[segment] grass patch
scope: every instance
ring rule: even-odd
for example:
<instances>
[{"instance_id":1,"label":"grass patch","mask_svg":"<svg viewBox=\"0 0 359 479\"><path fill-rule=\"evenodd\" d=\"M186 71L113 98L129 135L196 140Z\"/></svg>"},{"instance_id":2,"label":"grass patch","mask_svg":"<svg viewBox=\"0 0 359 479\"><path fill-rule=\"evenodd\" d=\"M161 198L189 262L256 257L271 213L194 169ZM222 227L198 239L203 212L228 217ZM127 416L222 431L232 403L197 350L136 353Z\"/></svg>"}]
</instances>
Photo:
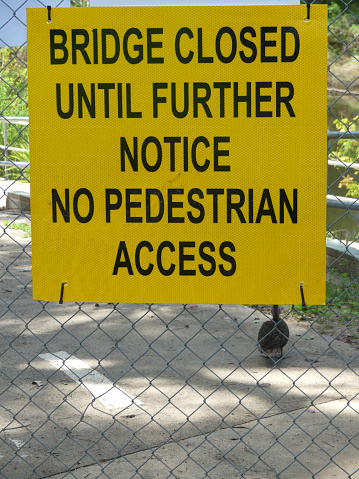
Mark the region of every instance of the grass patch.
<instances>
[{"instance_id":1,"label":"grass patch","mask_svg":"<svg viewBox=\"0 0 359 479\"><path fill-rule=\"evenodd\" d=\"M7 228L24 231L22 232L26 233L22 236L25 237L30 237L31 235L31 226L26 223L11 223L10 225L10 221L6 220L4 222L3 220L3 225Z\"/></svg>"},{"instance_id":2,"label":"grass patch","mask_svg":"<svg viewBox=\"0 0 359 479\"><path fill-rule=\"evenodd\" d=\"M317 306L309 305L305 307L298 305L292 310L292 314L297 321L308 321L315 325L315 329L322 333L328 332L331 330L336 330L350 333L350 337L355 340L359 340L359 335L356 333L358 324L359 304L359 282L358 278L353 279L345 273L339 273L332 269L332 278L327 281L326 296L326 305Z\"/></svg>"}]
</instances>

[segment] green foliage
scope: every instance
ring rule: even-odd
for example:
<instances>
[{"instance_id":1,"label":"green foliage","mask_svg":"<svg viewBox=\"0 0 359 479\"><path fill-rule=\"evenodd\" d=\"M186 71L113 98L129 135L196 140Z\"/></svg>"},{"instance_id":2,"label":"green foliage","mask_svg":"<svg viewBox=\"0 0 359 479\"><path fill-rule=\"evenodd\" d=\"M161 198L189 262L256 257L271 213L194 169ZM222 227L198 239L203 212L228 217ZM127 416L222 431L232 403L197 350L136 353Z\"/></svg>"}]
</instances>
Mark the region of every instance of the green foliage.
<instances>
[{"instance_id":1,"label":"green foliage","mask_svg":"<svg viewBox=\"0 0 359 479\"><path fill-rule=\"evenodd\" d=\"M28 99L27 82L26 47L18 48L0 47L0 115L5 116L28 116L28 108L27 103ZM7 125L7 133L8 145L15 146L19 146L18 143L24 140L28 142L28 128L20 125ZM4 144L4 133L2 125L0 125L0 144Z\"/></svg>"},{"instance_id":2,"label":"green foliage","mask_svg":"<svg viewBox=\"0 0 359 479\"><path fill-rule=\"evenodd\" d=\"M329 5L328 6L328 18L329 22L331 22L335 20L340 15L342 10L338 4L334 2L333 2Z\"/></svg>"},{"instance_id":3,"label":"green foliage","mask_svg":"<svg viewBox=\"0 0 359 479\"><path fill-rule=\"evenodd\" d=\"M27 102L28 98L27 87L27 71L26 58L27 50L25 46L18 49L7 47L0 47L0 113L5 116L27 116Z\"/></svg>"},{"instance_id":4,"label":"green foliage","mask_svg":"<svg viewBox=\"0 0 359 479\"><path fill-rule=\"evenodd\" d=\"M26 181L26 182L30 181L30 167L7 166L7 176L9 180ZM21 151L13 151L9 157L10 161L19 162L30 163L30 155L28 149L28 143L23 141L17 146L24 149ZM1 177L1 171L0 174Z\"/></svg>"},{"instance_id":5,"label":"green foliage","mask_svg":"<svg viewBox=\"0 0 359 479\"><path fill-rule=\"evenodd\" d=\"M359 14L359 4L357 0L349 0L345 1L339 0L315 0L315 5L320 3L328 5L328 17L330 22L332 21L339 15L348 7L349 11L358 16Z\"/></svg>"},{"instance_id":6,"label":"green foliage","mask_svg":"<svg viewBox=\"0 0 359 479\"><path fill-rule=\"evenodd\" d=\"M74 7L88 7L89 5L89 0L71 0L71 6Z\"/></svg>"},{"instance_id":7,"label":"green foliage","mask_svg":"<svg viewBox=\"0 0 359 479\"><path fill-rule=\"evenodd\" d=\"M347 273L340 273L332 269L335 277L327 282L326 295L326 305L322 306L308 306L304 307L297 305L294 310L302 316L298 320L315 320L322 324L327 325L334 321L341 323L353 323L353 318L356 318L359 307L359 284L358 279L352 280Z\"/></svg>"},{"instance_id":8,"label":"green foliage","mask_svg":"<svg viewBox=\"0 0 359 479\"><path fill-rule=\"evenodd\" d=\"M30 154L28 150L28 143L23 141L20 145L19 147L24 149L22 150L24 151L16 151L12 152L11 159L12 161L23 162L27 162L27 164L30 160Z\"/></svg>"},{"instance_id":9,"label":"green foliage","mask_svg":"<svg viewBox=\"0 0 359 479\"><path fill-rule=\"evenodd\" d=\"M338 11L336 9L333 15L334 18L329 18L328 37L328 47L329 61L335 61L335 59L347 50L352 55L357 56L359 53L359 43L358 39L359 31L359 26L357 18L353 15L349 13L339 14L338 18L337 15Z\"/></svg>"},{"instance_id":10,"label":"green foliage","mask_svg":"<svg viewBox=\"0 0 359 479\"><path fill-rule=\"evenodd\" d=\"M357 56L359 53L359 43L358 39L359 31L359 24L358 20L359 12L359 2L356 0L350 0L346 2L339 0L316 0L315 3L323 3L328 5L328 57L330 63L337 60L338 57L346 51L351 55Z\"/></svg>"},{"instance_id":11,"label":"green foliage","mask_svg":"<svg viewBox=\"0 0 359 479\"><path fill-rule=\"evenodd\" d=\"M23 181L30 182L30 167L25 167L6 165L6 175L7 179L17 181ZM7 159L14 162L19 162L30 163L30 158L29 151L27 151L29 146L27 142L21 141L18 147L24 149L21 151L12 151L8 150L8 154ZM0 177L5 177L5 165L0 165Z\"/></svg>"},{"instance_id":12,"label":"green foliage","mask_svg":"<svg viewBox=\"0 0 359 479\"><path fill-rule=\"evenodd\" d=\"M330 156L330 158L339 160L348 163L355 163L359 164L359 140L352 138L345 138L338 140L336 149ZM359 198L359 170L350 169L350 172L339 183L339 188L347 188L346 196L357 198ZM351 121L346 118L334 121L337 129L342 132L353 131L359 131L359 117Z\"/></svg>"},{"instance_id":13,"label":"green foliage","mask_svg":"<svg viewBox=\"0 0 359 479\"><path fill-rule=\"evenodd\" d=\"M6 220L2 222L4 226L11 229L20 230L24 232L24 237L28 237L31 236L31 226L26 223L10 223L10 221Z\"/></svg>"},{"instance_id":14,"label":"green foliage","mask_svg":"<svg viewBox=\"0 0 359 479\"><path fill-rule=\"evenodd\" d=\"M0 163L0 177L4 178L5 177L5 175L8 180L20 181L28 183L30 180L30 171L29 167L21 168L20 168L16 166L11 166L7 165L6 167L2 165L1 166L1 161Z\"/></svg>"}]
</instances>

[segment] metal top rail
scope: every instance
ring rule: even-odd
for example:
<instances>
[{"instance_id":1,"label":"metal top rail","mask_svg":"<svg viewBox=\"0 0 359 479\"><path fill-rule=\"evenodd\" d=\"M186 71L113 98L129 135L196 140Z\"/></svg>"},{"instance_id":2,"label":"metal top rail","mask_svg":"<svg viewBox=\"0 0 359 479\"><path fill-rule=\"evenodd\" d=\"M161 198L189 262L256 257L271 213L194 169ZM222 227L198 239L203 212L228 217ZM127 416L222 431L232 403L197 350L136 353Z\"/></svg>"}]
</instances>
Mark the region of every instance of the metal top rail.
<instances>
[{"instance_id":1,"label":"metal top rail","mask_svg":"<svg viewBox=\"0 0 359 479\"><path fill-rule=\"evenodd\" d=\"M24 125L28 125L29 123L29 117L13 117L11 116L7 117L0 115L0 122L3 123L8 124L8 123Z\"/></svg>"},{"instance_id":2,"label":"metal top rail","mask_svg":"<svg viewBox=\"0 0 359 479\"><path fill-rule=\"evenodd\" d=\"M359 139L359 131L348 131L344 132L340 131L333 131L327 130L327 137L328 139L347 138L351 138L355 137L355 138Z\"/></svg>"},{"instance_id":3,"label":"metal top rail","mask_svg":"<svg viewBox=\"0 0 359 479\"><path fill-rule=\"evenodd\" d=\"M344 132L340 131L335 131L327 130L327 137L328 139L343 138L352 138L354 137L359 139L359 131L348 131ZM4 116L0 115L0 122L3 123L9 123L26 125L29 124L29 117L27 117Z\"/></svg>"},{"instance_id":4,"label":"metal top rail","mask_svg":"<svg viewBox=\"0 0 359 479\"><path fill-rule=\"evenodd\" d=\"M335 131L327 130L327 138L329 139L346 138L358 138L359 140L359 131L345 131L347 132L339 131ZM28 125L29 123L29 117L25 117L5 116L0 115L0 122L6 124L12 123L13 124Z\"/></svg>"}]
</instances>

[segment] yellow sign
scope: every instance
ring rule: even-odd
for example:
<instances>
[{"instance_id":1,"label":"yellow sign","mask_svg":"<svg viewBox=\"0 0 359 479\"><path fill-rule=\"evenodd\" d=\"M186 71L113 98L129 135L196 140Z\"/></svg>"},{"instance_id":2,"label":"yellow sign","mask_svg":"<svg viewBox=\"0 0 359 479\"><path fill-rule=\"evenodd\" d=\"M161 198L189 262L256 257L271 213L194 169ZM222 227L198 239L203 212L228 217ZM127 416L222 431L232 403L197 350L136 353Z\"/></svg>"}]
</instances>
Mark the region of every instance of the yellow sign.
<instances>
[{"instance_id":1,"label":"yellow sign","mask_svg":"<svg viewBox=\"0 0 359 479\"><path fill-rule=\"evenodd\" d=\"M326 166L326 5L312 5L308 21L306 5L294 6L125 7L52 9L49 23L47 9L28 9L28 50L31 152L31 201L33 229L33 299L59 301L61 293L63 301L259 304L297 304L301 302L301 283L307 304L324 304L325 298Z\"/></svg>"}]
</instances>

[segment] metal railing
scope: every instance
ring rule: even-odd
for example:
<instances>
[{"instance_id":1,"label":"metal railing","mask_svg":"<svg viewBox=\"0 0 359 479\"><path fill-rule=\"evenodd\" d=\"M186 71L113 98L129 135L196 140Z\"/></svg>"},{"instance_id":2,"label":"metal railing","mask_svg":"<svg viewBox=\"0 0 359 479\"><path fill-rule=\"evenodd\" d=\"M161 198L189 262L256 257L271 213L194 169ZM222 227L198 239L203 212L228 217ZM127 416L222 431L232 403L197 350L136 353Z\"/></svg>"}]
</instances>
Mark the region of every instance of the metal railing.
<instances>
[{"instance_id":1,"label":"metal railing","mask_svg":"<svg viewBox=\"0 0 359 479\"><path fill-rule=\"evenodd\" d=\"M29 117L0 117L0 121L3 125L4 137L4 145L0 145L0 149L3 149L5 160L0 160L0 165L15 166L22 168L29 166L29 162L10 161L5 159L8 158L8 151L17 151L19 152L24 151L29 152L29 149L20 148L9 146L7 143L7 128L9 124L29 125ZM327 195L327 206L329 207L346 209L349 208L353 210L359 210L359 200L350 198L332 195ZM327 130L328 148L328 152L330 152L330 140L334 139L337 140L349 138L355 138L359 139L359 131L347 132L333 131ZM351 163L330 159L330 158L328 153L328 165L333 166L342 167L348 169L352 169L359 170L359 163Z\"/></svg>"},{"instance_id":2,"label":"metal railing","mask_svg":"<svg viewBox=\"0 0 359 479\"><path fill-rule=\"evenodd\" d=\"M0 149L3 150L3 154L5 158L8 158L8 152L14 151L19 152L29 152L29 149L23 148L14 147L8 144L8 125L23 125L27 126L29 123L29 117L8 117L0 116L0 122L3 126L3 132L4 144L0 145ZM7 165L18 166L24 167L29 165L29 162L23 162L3 160L1 158L1 164Z\"/></svg>"},{"instance_id":3,"label":"metal railing","mask_svg":"<svg viewBox=\"0 0 359 479\"><path fill-rule=\"evenodd\" d=\"M12 146L12 144L9 144L8 137L8 125L19 125L28 126L29 122L29 117L14 117L10 116L8 117L0 116L0 122L3 126L3 134L4 144L0 146L0 150L2 150L3 158L0 159L0 166L3 165L4 167L4 178L8 180L9 174L9 168L16 167L21 171L23 169L29 166L29 162L16 161L9 159L9 153L14 152L29 152L29 149L25 148L21 148Z\"/></svg>"}]
</instances>

